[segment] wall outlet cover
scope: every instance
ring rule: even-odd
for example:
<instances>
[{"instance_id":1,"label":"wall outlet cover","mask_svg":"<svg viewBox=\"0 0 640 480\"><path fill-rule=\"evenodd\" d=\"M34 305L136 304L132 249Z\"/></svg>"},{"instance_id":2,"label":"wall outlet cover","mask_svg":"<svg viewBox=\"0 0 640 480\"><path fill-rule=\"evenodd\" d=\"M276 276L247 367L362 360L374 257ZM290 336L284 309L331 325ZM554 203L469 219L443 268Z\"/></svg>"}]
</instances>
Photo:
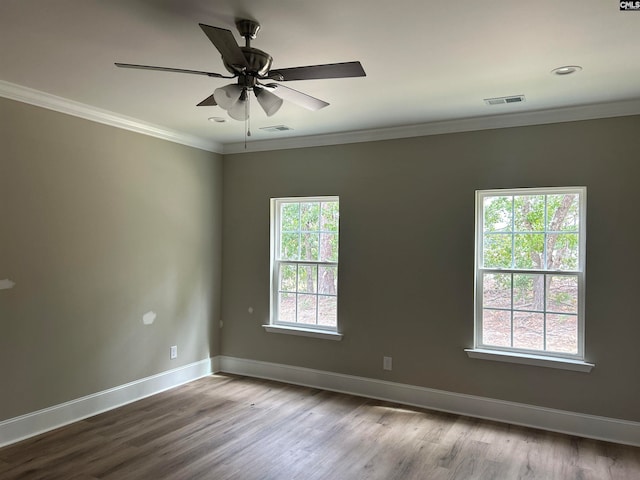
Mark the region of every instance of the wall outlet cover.
<instances>
[{"instance_id":1,"label":"wall outlet cover","mask_svg":"<svg viewBox=\"0 0 640 480\"><path fill-rule=\"evenodd\" d=\"M383 369L386 370L392 370L392 357L383 357Z\"/></svg>"}]
</instances>

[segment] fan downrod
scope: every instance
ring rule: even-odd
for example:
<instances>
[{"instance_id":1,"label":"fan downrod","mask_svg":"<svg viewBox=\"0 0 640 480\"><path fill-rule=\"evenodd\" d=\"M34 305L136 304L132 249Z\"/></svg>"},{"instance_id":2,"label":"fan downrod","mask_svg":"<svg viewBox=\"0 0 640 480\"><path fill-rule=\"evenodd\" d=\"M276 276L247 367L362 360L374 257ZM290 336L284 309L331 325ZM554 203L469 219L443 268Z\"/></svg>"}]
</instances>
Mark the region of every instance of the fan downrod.
<instances>
[{"instance_id":1,"label":"fan downrod","mask_svg":"<svg viewBox=\"0 0 640 480\"><path fill-rule=\"evenodd\" d=\"M255 83L255 78L252 81L250 77L261 77L266 76L270 70L273 59L269 54L261 50L251 47L251 39L255 39L260 26L258 22L252 20L242 19L236 20L236 25L239 32L246 40L246 45L240 48L246 60L246 66L240 66L231 64L223 58L223 62L227 70L231 73L238 76L247 78L239 78L238 84L252 87Z\"/></svg>"}]
</instances>

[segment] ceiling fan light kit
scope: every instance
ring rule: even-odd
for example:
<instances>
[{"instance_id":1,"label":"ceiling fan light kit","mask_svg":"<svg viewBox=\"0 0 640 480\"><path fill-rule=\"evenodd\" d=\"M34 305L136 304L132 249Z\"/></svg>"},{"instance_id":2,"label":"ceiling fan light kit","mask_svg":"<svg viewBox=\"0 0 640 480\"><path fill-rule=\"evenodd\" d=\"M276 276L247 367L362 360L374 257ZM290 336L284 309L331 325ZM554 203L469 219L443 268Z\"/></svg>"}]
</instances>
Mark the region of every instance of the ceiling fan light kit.
<instances>
[{"instance_id":1,"label":"ceiling fan light kit","mask_svg":"<svg viewBox=\"0 0 640 480\"><path fill-rule=\"evenodd\" d=\"M251 40L255 39L260 27L259 23L251 20L241 19L236 22L236 26L241 36L245 38L245 47L239 47L231 30L199 23L202 30L220 53L225 67L232 76L228 76L212 72L133 64L115 63L117 67L202 75L214 78L237 78L237 82L216 89L212 94L196 106L219 106L227 112L231 118L241 121L248 120L250 97L247 92L253 91L262 109L268 117L278 112L286 100L313 111L326 107L329 103L275 82L282 82L300 80L358 77L367 76L359 61L276 69L272 70L273 57L265 52L251 46ZM262 84L259 80L268 80L272 83Z\"/></svg>"},{"instance_id":2,"label":"ceiling fan light kit","mask_svg":"<svg viewBox=\"0 0 640 480\"><path fill-rule=\"evenodd\" d=\"M273 115L280 109L283 104L283 99L274 94L267 90L262 88L254 88L254 92L256 96L258 102L268 117Z\"/></svg>"},{"instance_id":3,"label":"ceiling fan light kit","mask_svg":"<svg viewBox=\"0 0 640 480\"><path fill-rule=\"evenodd\" d=\"M239 86L234 84L230 84L216 89L213 94L215 102L222 108L226 110L232 107L239 99L243 89Z\"/></svg>"},{"instance_id":4,"label":"ceiling fan light kit","mask_svg":"<svg viewBox=\"0 0 640 480\"><path fill-rule=\"evenodd\" d=\"M243 121L247 120L249 117L249 113L248 109L249 105L249 99L246 89L242 89L240 96L237 101L233 103L227 111L230 117L236 120Z\"/></svg>"}]
</instances>

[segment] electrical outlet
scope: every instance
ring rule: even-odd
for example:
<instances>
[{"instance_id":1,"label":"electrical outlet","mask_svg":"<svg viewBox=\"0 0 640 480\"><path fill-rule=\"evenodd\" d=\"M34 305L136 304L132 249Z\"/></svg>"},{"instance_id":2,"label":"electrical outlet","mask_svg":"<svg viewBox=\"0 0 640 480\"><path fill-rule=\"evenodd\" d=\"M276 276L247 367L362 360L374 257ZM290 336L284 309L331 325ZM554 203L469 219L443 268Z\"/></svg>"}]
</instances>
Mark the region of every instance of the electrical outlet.
<instances>
[{"instance_id":1,"label":"electrical outlet","mask_svg":"<svg viewBox=\"0 0 640 480\"><path fill-rule=\"evenodd\" d=\"M385 357L387 356L383 357L383 369L391 371L392 369L392 357Z\"/></svg>"},{"instance_id":2,"label":"electrical outlet","mask_svg":"<svg viewBox=\"0 0 640 480\"><path fill-rule=\"evenodd\" d=\"M170 349L170 359L176 359L178 355L178 353L177 346L171 346Z\"/></svg>"}]
</instances>

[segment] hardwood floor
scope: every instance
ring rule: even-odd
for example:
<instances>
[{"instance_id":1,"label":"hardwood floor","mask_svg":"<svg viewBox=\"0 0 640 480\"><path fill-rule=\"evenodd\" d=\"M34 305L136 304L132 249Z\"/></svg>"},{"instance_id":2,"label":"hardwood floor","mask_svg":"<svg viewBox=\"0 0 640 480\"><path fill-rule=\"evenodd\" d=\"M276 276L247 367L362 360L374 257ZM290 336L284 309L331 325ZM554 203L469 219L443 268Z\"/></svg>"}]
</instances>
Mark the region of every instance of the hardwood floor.
<instances>
[{"instance_id":1,"label":"hardwood floor","mask_svg":"<svg viewBox=\"0 0 640 480\"><path fill-rule=\"evenodd\" d=\"M101 479L215 479L340 480L363 479L487 479L640 480L640 449L398 405L385 402L262 380L226 375L215 375L13 445L0 449L0 479L53 479L76 480Z\"/></svg>"}]
</instances>

